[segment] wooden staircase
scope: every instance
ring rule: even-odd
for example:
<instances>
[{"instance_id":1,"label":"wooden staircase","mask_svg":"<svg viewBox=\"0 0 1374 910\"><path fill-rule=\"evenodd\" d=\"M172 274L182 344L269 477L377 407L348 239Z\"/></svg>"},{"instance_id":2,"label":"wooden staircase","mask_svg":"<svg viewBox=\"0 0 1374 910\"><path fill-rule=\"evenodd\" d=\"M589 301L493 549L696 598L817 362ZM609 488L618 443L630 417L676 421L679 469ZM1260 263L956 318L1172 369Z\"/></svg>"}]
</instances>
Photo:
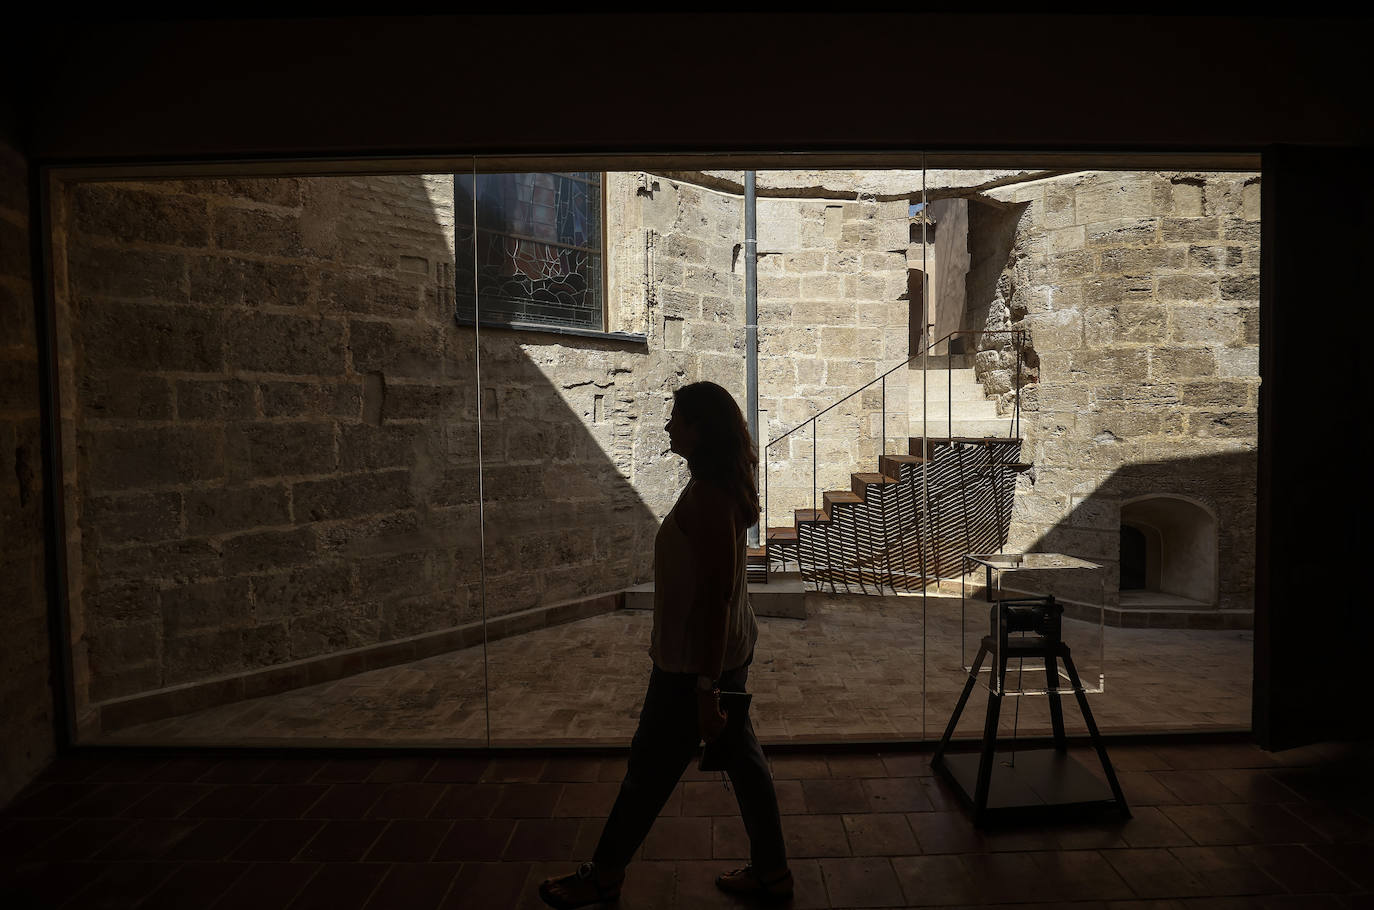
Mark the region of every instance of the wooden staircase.
<instances>
[{"instance_id":1,"label":"wooden staircase","mask_svg":"<svg viewBox=\"0 0 1374 910\"><path fill-rule=\"evenodd\" d=\"M1012 437L957 437L910 438L907 453L880 456L877 473L854 472L849 490L825 491L820 509L796 509L792 526L769 527L764 546L754 559L775 572L795 566L809 585L834 592L875 593L913 590L961 574L963 555L972 552L1001 552L1007 541L1016 475L1031 466L1020 461L1021 440Z\"/></svg>"}]
</instances>

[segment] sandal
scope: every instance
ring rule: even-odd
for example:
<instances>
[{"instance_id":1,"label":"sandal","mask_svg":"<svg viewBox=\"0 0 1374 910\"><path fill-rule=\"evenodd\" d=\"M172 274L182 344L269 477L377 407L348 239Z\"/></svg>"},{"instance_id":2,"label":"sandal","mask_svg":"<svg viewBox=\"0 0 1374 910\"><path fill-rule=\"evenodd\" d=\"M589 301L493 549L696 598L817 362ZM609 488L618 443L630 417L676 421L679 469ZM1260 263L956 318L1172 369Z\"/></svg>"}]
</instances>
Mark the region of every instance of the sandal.
<instances>
[{"instance_id":1,"label":"sandal","mask_svg":"<svg viewBox=\"0 0 1374 910\"><path fill-rule=\"evenodd\" d=\"M618 900L623 882L617 882L608 886L602 886L598 881L594 862L583 862L575 874L546 880L539 885L539 894L545 903L560 910L571 910L589 905Z\"/></svg>"},{"instance_id":2,"label":"sandal","mask_svg":"<svg viewBox=\"0 0 1374 910\"><path fill-rule=\"evenodd\" d=\"M730 894L769 902L790 900L793 896L794 888L793 877L789 869L769 879L764 879L751 864L742 868L723 873L716 878L717 887Z\"/></svg>"}]
</instances>

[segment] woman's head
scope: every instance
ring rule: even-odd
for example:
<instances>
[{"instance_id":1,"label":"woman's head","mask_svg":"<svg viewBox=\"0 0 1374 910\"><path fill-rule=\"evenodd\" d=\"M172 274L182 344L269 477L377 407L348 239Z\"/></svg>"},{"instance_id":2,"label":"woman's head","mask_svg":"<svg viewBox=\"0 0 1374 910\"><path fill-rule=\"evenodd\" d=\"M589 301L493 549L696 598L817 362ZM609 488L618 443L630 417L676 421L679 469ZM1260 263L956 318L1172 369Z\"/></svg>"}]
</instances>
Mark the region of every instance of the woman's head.
<instances>
[{"instance_id":1,"label":"woman's head","mask_svg":"<svg viewBox=\"0 0 1374 910\"><path fill-rule=\"evenodd\" d=\"M681 387L674 394L674 406L667 428L672 450L685 457L694 478L710 482L733 494L741 509L752 521L760 513L756 477L758 460L755 446L740 408L728 391L713 382L703 381Z\"/></svg>"}]
</instances>

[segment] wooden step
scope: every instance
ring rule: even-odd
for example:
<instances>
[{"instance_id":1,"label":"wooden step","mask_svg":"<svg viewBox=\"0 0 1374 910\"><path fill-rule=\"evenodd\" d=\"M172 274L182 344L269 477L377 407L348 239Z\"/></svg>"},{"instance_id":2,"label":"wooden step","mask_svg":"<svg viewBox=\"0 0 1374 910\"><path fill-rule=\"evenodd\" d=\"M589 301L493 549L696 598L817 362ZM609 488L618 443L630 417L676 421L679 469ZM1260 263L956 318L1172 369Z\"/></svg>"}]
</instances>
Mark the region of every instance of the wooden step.
<instances>
[{"instance_id":1,"label":"wooden step","mask_svg":"<svg viewBox=\"0 0 1374 910\"><path fill-rule=\"evenodd\" d=\"M802 509L798 509L794 511L794 520L799 524L805 522L826 522L830 520L829 515L825 510Z\"/></svg>"},{"instance_id":2,"label":"wooden step","mask_svg":"<svg viewBox=\"0 0 1374 910\"><path fill-rule=\"evenodd\" d=\"M798 540L798 534L795 526L777 526L768 528L767 538L769 542L773 542L784 543Z\"/></svg>"},{"instance_id":3,"label":"wooden step","mask_svg":"<svg viewBox=\"0 0 1374 910\"><path fill-rule=\"evenodd\" d=\"M862 498L867 499L867 487L871 484L884 485L898 482L894 477L879 473L865 473L857 472L851 474L851 491Z\"/></svg>"},{"instance_id":4,"label":"wooden step","mask_svg":"<svg viewBox=\"0 0 1374 910\"><path fill-rule=\"evenodd\" d=\"M900 477L902 465L929 463L930 459L917 455L893 453L881 456L879 460L880 470L886 475L892 477Z\"/></svg>"},{"instance_id":5,"label":"wooden step","mask_svg":"<svg viewBox=\"0 0 1374 910\"><path fill-rule=\"evenodd\" d=\"M925 438L929 448L932 452L938 446L961 444L988 445L1013 443L1021 441L1019 437L939 437L931 436ZM922 454L922 437L909 437L909 452L914 455Z\"/></svg>"},{"instance_id":6,"label":"wooden step","mask_svg":"<svg viewBox=\"0 0 1374 910\"><path fill-rule=\"evenodd\" d=\"M747 559L755 560L760 559L766 559L767 553L766 547L761 546L759 547L746 547L746 553Z\"/></svg>"},{"instance_id":7,"label":"wooden step","mask_svg":"<svg viewBox=\"0 0 1374 910\"><path fill-rule=\"evenodd\" d=\"M823 499L826 511L831 514L836 506L858 504L863 502L863 497L859 496L848 490L833 490L823 492Z\"/></svg>"}]
</instances>

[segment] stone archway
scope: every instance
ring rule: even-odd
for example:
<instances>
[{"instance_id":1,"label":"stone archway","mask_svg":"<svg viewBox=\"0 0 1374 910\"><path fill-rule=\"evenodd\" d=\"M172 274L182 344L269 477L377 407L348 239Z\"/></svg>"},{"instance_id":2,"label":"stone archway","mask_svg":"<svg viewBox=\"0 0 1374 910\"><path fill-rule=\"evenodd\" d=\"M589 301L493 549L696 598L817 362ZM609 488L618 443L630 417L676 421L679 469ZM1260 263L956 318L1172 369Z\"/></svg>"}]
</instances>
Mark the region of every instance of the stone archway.
<instances>
[{"instance_id":1,"label":"stone archway","mask_svg":"<svg viewBox=\"0 0 1374 910\"><path fill-rule=\"evenodd\" d=\"M1190 499L1172 494L1153 494L1124 502L1121 511L1122 537L1122 565L1136 567L1129 577L1122 572L1122 607L1165 606L1192 606L1215 607L1217 603L1218 555L1216 515L1209 507Z\"/></svg>"}]
</instances>

